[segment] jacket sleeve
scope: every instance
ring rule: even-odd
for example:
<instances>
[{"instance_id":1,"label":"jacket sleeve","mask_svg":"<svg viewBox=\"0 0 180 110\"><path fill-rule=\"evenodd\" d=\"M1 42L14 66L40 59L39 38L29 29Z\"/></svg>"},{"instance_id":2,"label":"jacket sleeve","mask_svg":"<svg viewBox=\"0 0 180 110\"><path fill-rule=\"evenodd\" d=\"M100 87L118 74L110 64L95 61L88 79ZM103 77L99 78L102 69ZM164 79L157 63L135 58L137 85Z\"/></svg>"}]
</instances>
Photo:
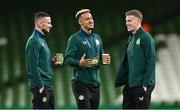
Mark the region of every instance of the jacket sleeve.
<instances>
[{"instance_id":1,"label":"jacket sleeve","mask_svg":"<svg viewBox=\"0 0 180 110\"><path fill-rule=\"evenodd\" d=\"M71 36L68 40L67 46L65 54L65 65L69 65L73 67L75 67L79 66L79 60L75 59L76 52L78 51L78 47L77 47L75 39L72 37Z\"/></svg>"},{"instance_id":2,"label":"jacket sleeve","mask_svg":"<svg viewBox=\"0 0 180 110\"><path fill-rule=\"evenodd\" d=\"M40 46L37 40L34 39L33 38L29 44L29 47L27 52L28 62L29 70L30 70L29 72L30 76L33 81L33 84L34 82L36 86L37 84L39 88L40 88L44 86L43 83L43 81L41 77L39 63L39 58Z\"/></svg>"},{"instance_id":3,"label":"jacket sleeve","mask_svg":"<svg viewBox=\"0 0 180 110\"><path fill-rule=\"evenodd\" d=\"M143 85L147 85L153 82L154 82L155 72L155 64L156 60L155 47L155 43L150 34L146 34L146 37L143 37L142 40L142 47L144 52L146 68L145 67L145 72L143 80Z\"/></svg>"},{"instance_id":4,"label":"jacket sleeve","mask_svg":"<svg viewBox=\"0 0 180 110\"><path fill-rule=\"evenodd\" d=\"M129 70L127 56L127 51L126 53L127 47L129 43L127 43L125 49L123 56L120 62L120 64L117 75L115 81L115 87L120 87L128 83L128 76Z\"/></svg>"},{"instance_id":5,"label":"jacket sleeve","mask_svg":"<svg viewBox=\"0 0 180 110\"><path fill-rule=\"evenodd\" d=\"M120 64L118 72L116 78L115 83L115 87L120 87L128 83L128 65L127 58L127 54L125 53Z\"/></svg>"}]
</instances>

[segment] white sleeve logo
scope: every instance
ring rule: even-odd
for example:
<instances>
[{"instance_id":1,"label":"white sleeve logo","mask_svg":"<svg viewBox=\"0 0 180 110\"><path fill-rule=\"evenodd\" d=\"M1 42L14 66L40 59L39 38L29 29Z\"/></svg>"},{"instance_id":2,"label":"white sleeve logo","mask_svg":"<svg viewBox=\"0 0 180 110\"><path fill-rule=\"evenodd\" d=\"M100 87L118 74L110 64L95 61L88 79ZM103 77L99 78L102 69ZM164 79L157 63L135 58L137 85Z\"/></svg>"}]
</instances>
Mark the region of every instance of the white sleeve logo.
<instances>
[{"instance_id":1,"label":"white sleeve logo","mask_svg":"<svg viewBox=\"0 0 180 110\"><path fill-rule=\"evenodd\" d=\"M100 45L100 43L96 38L96 44L99 45Z\"/></svg>"}]
</instances>

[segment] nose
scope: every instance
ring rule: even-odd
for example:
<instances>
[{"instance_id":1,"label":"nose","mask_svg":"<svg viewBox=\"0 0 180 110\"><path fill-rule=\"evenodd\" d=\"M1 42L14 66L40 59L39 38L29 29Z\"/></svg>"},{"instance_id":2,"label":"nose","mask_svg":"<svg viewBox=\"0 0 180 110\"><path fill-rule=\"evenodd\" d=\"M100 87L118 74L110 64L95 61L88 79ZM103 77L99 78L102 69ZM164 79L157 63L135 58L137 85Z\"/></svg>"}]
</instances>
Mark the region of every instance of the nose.
<instances>
[{"instance_id":1,"label":"nose","mask_svg":"<svg viewBox=\"0 0 180 110\"><path fill-rule=\"evenodd\" d=\"M128 23L126 20L125 24L127 25Z\"/></svg>"},{"instance_id":2,"label":"nose","mask_svg":"<svg viewBox=\"0 0 180 110\"><path fill-rule=\"evenodd\" d=\"M124 24L129 25L129 23L127 22Z\"/></svg>"},{"instance_id":3,"label":"nose","mask_svg":"<svg viewBox=\"0 0 180 110\"><path fill-rule=\"evenodd\" d=\"M90 22L93 23L95 21L92 19L90 19Z\"/></svg>"}]
</instances>

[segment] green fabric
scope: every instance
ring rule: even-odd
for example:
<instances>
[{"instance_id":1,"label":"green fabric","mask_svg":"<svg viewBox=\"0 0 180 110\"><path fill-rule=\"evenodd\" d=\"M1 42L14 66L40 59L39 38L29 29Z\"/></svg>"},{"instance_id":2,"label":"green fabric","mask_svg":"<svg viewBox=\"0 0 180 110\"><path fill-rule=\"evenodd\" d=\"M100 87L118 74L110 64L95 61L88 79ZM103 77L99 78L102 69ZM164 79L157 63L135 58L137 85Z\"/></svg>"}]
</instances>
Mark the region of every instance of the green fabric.
<instances>
[{"instance_id":1,"label":"green fabric","mask_svg":"<svg viewBox=\"0 0 180 110\"><path fill-rule=\"evenodd\" d=\"M98 86L100 85L99 70L99 66L101 63L102 65L102 59L101 55L103 52L103 47L101 39L99 35L93 33L89 34L86 33L82 30L79 31L69 37L67 47L65 54L65 64L73 67L73 74L72 81L73 81L77 80L82 82L86 84L90 84L94 86ZM94 56L97 47L98 51L97 56L99 60L99 64L98 66L85 68L86 67L81 67L79 66L79 62L81 58L84 54L86 54L85 59L92 59L95 55ZM88 42L90 44L93 50L93 54L90 53L89 50ZM84 39L85 36L88 41L89 42L85 41ZM93 38L94 35L95 41ZM83 37L82 34L84 35Z\"/></svg>"},{"instance_id":2,"label":"green fabric","mask_svg":"<svg viewBox=\"0 0 180 110\"><path fill-rule=\"evenodd\" d=\"M144 86L151 85L155 85L155 74L156 58L155 47L155 43L151 35L147 32L146 32L141 28L137 30L137 31L134 35L130 36L129 39L123 59L119 69L118 74L115 85L117 87L127 84L131 87L142 85L146 85Z\"/></svg>"},{"instance_id":3,"label":"green fabric","mask_svg":"<svg viewBox=\"0 0 180 110\"><path fill-rule=\"evenodd\" d=\"M29 38L26 45L25 49L26 55L26 65L29 81L30 90L31 89L37 87L41 88L41 87L45 86L52 87L53 72L51 62L51 54L46 42L43 35L38 32L39 31L34 30L32 34Z\"/></svg>"}]
</instances>

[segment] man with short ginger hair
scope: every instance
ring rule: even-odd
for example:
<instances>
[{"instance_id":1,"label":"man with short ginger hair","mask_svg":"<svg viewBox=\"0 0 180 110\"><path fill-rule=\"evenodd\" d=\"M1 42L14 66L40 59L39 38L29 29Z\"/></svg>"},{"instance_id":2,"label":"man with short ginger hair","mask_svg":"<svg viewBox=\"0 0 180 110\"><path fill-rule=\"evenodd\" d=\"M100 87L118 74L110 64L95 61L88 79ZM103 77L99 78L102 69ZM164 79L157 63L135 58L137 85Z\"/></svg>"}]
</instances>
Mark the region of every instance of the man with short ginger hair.
<instances>
[{"instance_id":1,"label":"man with short ginger hair","mask_svg":"<svg viewBox=\"0 0 180 110\"><path fill-rule=\"evenodd\" d=\"M142 13L140 11L136 10L131 10L126 12L126 21L127 31L132 33L130 37L129 37L127 45L121 62L115 84L116 87L120 87L124 85L123 92L123 101L122 108L125 109L149 109L151 98L151 94L155 86L155 70L156 60L155 43L152 37L149 33L144 31L141 25L141 23L143 19Z\"/></svg>"}]
</instances>

